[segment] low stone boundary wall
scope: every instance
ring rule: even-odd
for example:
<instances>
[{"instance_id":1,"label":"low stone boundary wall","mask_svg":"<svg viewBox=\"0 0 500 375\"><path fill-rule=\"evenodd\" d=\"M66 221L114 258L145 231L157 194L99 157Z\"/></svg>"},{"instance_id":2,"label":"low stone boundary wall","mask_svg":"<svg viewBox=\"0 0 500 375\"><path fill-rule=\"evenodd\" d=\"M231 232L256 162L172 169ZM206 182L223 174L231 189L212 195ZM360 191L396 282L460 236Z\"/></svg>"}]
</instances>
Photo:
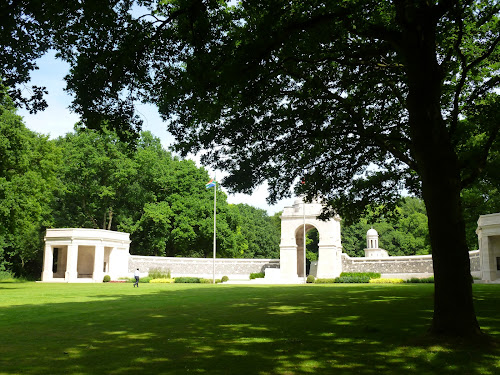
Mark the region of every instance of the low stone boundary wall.
<instances>
[{"instance_id":1,"label":"low stone boundary wall","mask_svg":"<svg viewBox=\"0 0 500 375\"><path fill-rule=\"evenodd\" d=\"M388 258L349 257L346 253L342 253L342 268L343 272L374 272L386 274L433 274L432 255L410 256L392 256ZM480 266L479 250L469 252L471 264L471 272L480 272Z\"/></svg>"},{"instance_id":2,"label":"low stone boundary wall","mask_svg":"<svg viewBox=\"0 0 500 375\"><path fill-rule=\"evenodd\" d=\"M209 278L213 278L213 258L191 258L169 257L139 256L131 255L129 259L129 273L133 274L134 270L139 269L141 273L145 273L151 270L161 270L166 272L170 270L172 277L179 277L188 276ZM248 279L251 273L265 272L265 268L279 268L280 263L279 259L231 259L217 258L215 261L215 277L220 278L227 275L230 279Z\"/></svg>"},{"instance_id":3,"label":"low stone boundary wall","mask_svg":"<svg viewBox=\"0 0 500 375\"><path fill-rule=\"evenodd\" d=\"M385 275L389 274L400 275L404 274L425 275L433 274L432 255L412 256L396 256L383 258L350 257L343 252L342 257L342 272L377 272ZM213 258L187 258L142 256L130 255L128 269L130 277L138 267L142 275L152 270L161 270L166 272L170 270L172 277L188 276L209 278L213 278ZM215 277L219 279L223 276L227 276L231 279L247 279L251 273L265 272L265 268L280 268L280 259L229 259L217 258L215 262ZM480 271L480 261L479 250L469 252L471 264L471 272L475 277Z\"/></svg>"}]
</instances>

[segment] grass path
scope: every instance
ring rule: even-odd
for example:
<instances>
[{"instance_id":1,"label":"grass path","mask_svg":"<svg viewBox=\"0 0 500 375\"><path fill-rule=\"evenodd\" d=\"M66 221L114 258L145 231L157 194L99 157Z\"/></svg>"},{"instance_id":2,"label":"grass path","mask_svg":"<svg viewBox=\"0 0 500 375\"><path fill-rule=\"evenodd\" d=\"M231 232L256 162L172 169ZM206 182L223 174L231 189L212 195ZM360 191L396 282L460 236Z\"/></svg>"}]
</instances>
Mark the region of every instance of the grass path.
<instances>
[{"instance_id":1,"label":"grass path","mask_svg":"<svg viewBox=\"0 0 500 375\"><path fill-rule=\"evenodd\" d=\"M429 343L418 339L427 330L432 314L433 285L326 285L270 286L190 284L143 284L134 289L131 284L59 284L22 283L18 284L0 284L0 374L299 374L500 374L500 350L499 346L481 347L462 345L454 347ZM500 285L474 285L477 315L483 330L499 341L500 337Z\"/></svg>"}]
</instances>

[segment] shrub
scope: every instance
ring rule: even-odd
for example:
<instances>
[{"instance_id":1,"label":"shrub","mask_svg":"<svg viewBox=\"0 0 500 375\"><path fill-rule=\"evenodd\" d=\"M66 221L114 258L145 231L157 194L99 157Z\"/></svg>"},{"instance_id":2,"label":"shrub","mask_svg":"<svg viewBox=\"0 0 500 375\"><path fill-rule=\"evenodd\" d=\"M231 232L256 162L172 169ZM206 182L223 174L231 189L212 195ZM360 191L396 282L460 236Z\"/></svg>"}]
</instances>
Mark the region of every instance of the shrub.
<instances>
[{"instance_id":1,"label":"shrub","mask_svg":"<svg viewBox=\"0 0 500 375\"><path fill-rule=\"evenodd\" d=\"M407 280L406 279L406 283L434 283L434 278L432 275L431 277L425 278L411 278Z\"/></svg>"},{"instance_id":2,"label":"shrub","mask_svg":"<svg viewBox=\"0 0 500 375\"><path fill-rule=\"evenodd\" d=\"M397 284L406 282L402 279L394 278L377 278L375 279L370 279L369 283L380 284Z\"/></svg>"},{"instance_id":3,"label":"shrub","mask_svg":"<svg viewBox=\"0 0 500 375\"><path fill-rule=\"evenodd\" d=\"M213 279L201 278L199 280L200 283L205 284L209 284L213 283ZM216 284L218 280L215 280Z\"/></svg>"},{"instance_id":4,"label":"shrub","mask_svg":"<svg viewBox=\"0 0 500 375\"><path fill-rule=\"evenodd\" d=\"M153 279L152 278L148 276L149 277L144 277L139 279L139 282L142 283L151 283L149 282ZM135 278L127 278L128 282L135 283Z\"/></svg>"},{"instance_id":5,"label":"shrub","mask_svg":"<svg viewBox=\"0 0 500 375\"><path fill-rule=\"evenodd\" d=\"M174 282L177 283L200 283L200 278L194 277L176 277Z\"/></svg>"},{"instance_id":6,"label":"shrub","mask_svg":"<svg viewBox=\"0 0 500 375\"><path fill-rule=\"evenodd\" d=\"M15 281L15 277L10 272L6 271L0 271L0 282L13 282Z\"/></svg>"},{"instance_id":7,"label":"shrub","mask_svg":"<svg viewBox=\"0 0 500 375\"><path fill-rule=\"evenodd\" d=\"M358 272L359 273L351 272L342 272L340 275L340 277L367 277L371 279L376 279L381 277L381 275L380 273L370 272L362 272L364 273Z\"/></svg>"},{"instance_id":8,"label":"shrub","mask_svg":"<svg viewBox=\"0 0 500 375\"><path fill-rule=\"evenodd\" d=\"M223 276L221 280L221 282L227 282L229 280L228 276Z\"/></svg>"},{"instance_id":9,"label":"shrub","mask_svg":"<svg viewBox=\"0 0 500 375\"><path fill-rule=\"evenodd\" d=\"M315 281L315 277L312 275L308 275L306 281L306 283L314 283Z\"/></svg>"},{"instance_id":10,"label":"shrub","mask_svg":"<svg viewBox=\"0 0 500 375\"><path fill-rule=\"evenodd\" d=\"M16 276L12 273L8 271L0 271L0 283L21 283L29 281L30 280L24 277L14 277Z\"/></svg>"},{"instance_id":11,"label":"shrub","mask_svg":"<svg viewBox=\"0 0 500 375\"><path fill-rule=\"evenodd\" d=\"M174 283L175 281L174 279L170 278L156 278L158 279L154 279L150 280L150 283Z\"/></svg>"},{"instance_id":12,"label":"shrub","mask_svg":"<svg viewBox=\"0 0 500 375\"><path fill-rule=\"evenodd\" d=\"M260 273L251 273L250 276L250 280L258 278L264 278L265 276L266 275L262 272L258 272Z\"/></svg>"},{"instance_id":13,"label":"shrub","mask_svg":"<svg viewBox=\"0 0 500 375\"><path fill-rule=\"evenodd\" d=\"M150 277L153 279L171 279L171 272L170 270L164 271L160 269L153 269L149 271L148 276L149 277Z\"/></svg>"},{"instance_id":14,"label":"shrub","mask_svg":"<svg viewBox=\"0 0 500 375\"><path fill-rule=\"evenodd\" d=\"M110 276L109 275L105 275L103 279L103 282L110 282L111 280Z\"/></svg>"},{"instance_id":15,"label":"shrub","mask_svg":"<svg viewBox=\"0 0 500 375\"><path fill-rule=\"evenodd\" d=\"M326 284L335 283L335 280L337 279L320 278L316 278L318 279L315 279L314 283L321 284Z\"/></svg>"},{"instance_id":16,"label":"shrub","mask_svg":"<svg viewBox=\"0 0 500 375\"><path fill-rule=\"evenodd\" d=\"M366 275L362 274L358 275L352 276L340 276L335 279L335 283L369 283L370 281L370 277Z\"/></svg>"}]
</instances>

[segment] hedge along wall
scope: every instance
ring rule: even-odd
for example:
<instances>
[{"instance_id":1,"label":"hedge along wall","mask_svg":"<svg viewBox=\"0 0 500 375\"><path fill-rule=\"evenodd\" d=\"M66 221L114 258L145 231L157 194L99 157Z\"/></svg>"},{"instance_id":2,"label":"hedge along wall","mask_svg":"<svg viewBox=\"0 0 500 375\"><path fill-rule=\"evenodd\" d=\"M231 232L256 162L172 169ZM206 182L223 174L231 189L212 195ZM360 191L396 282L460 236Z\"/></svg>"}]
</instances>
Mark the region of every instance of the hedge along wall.
<instances>
[{"instance_id":1,"label":"hedge along wall","mask_svg":"<svg viewBox=\"0 0 500 375\"><path fill-rule=\"evenodd\" d=\"M432 256L430 255L414 256L395 256L387 258L380 258L350 257L346 254L342 253L342 266L343 272L374 272L386 274L395 274L418 273L420 274L433 273ZM480 272L480 263L479 250L469 252L471 264L471 272Z\"/></svg>"},{"instance_id":2,"label":"hedge along wall","mask_svg":"<svg viewBox=\"0 0 500 375\"><path fill-rule=\"evenodd\" d=\"M151 270L155 270L170 271L172 277L178 277L189 276L211 278L213 277L213 258L191 258L169 257L139 256L131 255L129 259L129 273L133 273L138 267L141 273L149 272ZM280 259L229 259L217 258L215 261L215 273L216 279L226 275L230 278L248 279L250 273L264 272L265 268L279 268L280 263Z\"/></svg>"}]
</instances>

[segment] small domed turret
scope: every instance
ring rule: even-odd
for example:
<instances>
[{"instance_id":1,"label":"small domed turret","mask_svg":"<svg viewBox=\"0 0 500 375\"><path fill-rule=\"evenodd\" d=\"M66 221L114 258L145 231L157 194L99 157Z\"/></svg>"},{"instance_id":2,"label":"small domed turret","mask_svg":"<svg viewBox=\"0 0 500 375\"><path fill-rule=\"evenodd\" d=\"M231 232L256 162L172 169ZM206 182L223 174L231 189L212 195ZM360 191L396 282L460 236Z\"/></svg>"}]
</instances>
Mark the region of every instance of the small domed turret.
<instances>
[{"instance_id":1,"label":"small domed turret","mask_svg":"<svg viewBox=\"0 0 500 375\"><path fill-rule=\"evenodd\" d=\"M378 232L374 229L372 228L368 230L366 235L367 241L367 249L378 249Z\"/></svg>"}]
</instances>

